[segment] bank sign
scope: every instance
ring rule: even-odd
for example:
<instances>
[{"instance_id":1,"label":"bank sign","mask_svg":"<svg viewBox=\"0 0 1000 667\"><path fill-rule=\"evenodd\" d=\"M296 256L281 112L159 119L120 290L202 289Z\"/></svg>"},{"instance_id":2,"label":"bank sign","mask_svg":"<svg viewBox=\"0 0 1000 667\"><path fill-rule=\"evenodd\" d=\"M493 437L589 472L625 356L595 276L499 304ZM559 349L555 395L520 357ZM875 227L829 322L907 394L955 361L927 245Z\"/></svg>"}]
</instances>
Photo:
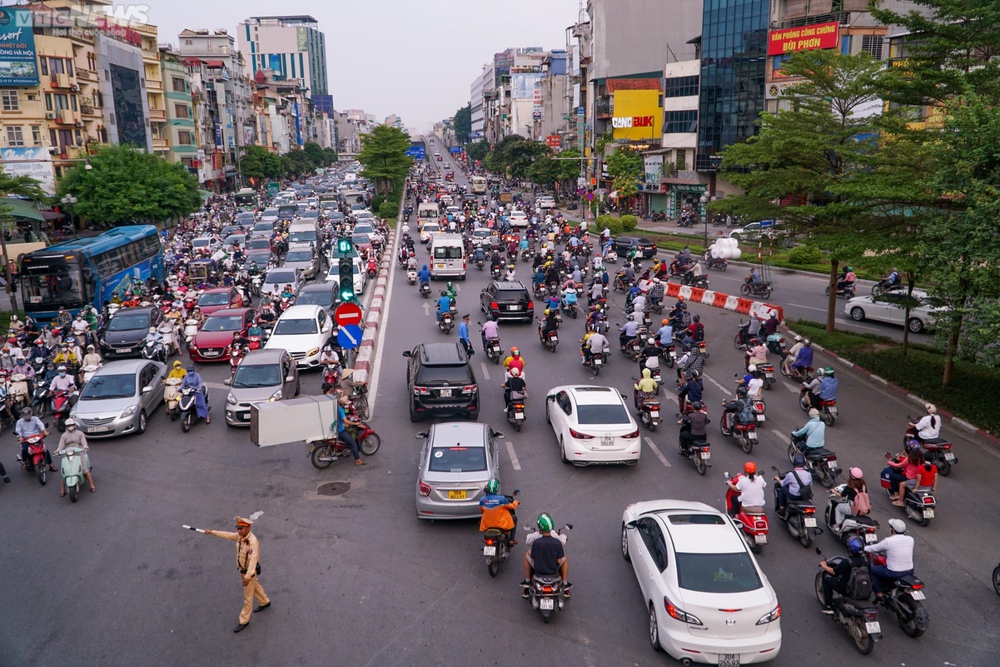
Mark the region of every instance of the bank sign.
<instances>
[{"instance_id":1,"label":"bank sign","mask_svg":"<svg viewBox=\"0 0 1000 667\"><path fill-rule=\"evenodd\" d=\"M654 116L636 116L632 117L612 117L612 127L616 129L621 129L647 127L653 128Z\"/></svg>"},{"instance_id":2,"label":"bank sign","mask_svg":"<svg viewBox=\"0 0 1000 667\"><path fill-rule=\"evenodd\" d=\"M839 41L839 23L835 21L794 28L783 29L770 31L768 35L768 55L773 56L792 52L822 49L834 49L838 47Z\"/></svg>"},{"instance_id":3,"label":"bank sign","mask_svg":"<svg viewBox=\"0 0 1000 667\"><path fill-rule=\"evenodd\" d=\"M9 7L0 7L0 87L38 86L39 82L33 27L32 12L27 9L20 9Z\"/></svg>"}]
</instances>

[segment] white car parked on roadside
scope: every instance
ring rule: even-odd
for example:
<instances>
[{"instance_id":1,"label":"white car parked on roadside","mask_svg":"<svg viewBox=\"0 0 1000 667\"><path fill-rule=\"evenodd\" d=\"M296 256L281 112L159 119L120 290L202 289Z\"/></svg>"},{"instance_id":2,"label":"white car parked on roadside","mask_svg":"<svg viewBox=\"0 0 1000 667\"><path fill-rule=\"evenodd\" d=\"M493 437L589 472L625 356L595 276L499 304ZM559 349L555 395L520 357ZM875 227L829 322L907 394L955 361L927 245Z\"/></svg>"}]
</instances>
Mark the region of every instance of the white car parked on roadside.
<instances>
[{"instance_id":1,"label":"white car parked on roadside","mask_svg":"<svg viewBox=\"0 0 1000 667\"><path fill-rule=\"evenodd\" d=\"M621 528L621 553L632 564L649 618L649 638L654 651L664 651L677 660L734 667L768 661L777 657L781 646L780 609L776 594L732 520L724 513L703 503L673 500L658 500L631 504L624 510Z\"/></svg>"},{"instance_id":2,"label":"white car parked on roadside","mask_svg":"<svg viewBox=\"0 0 1000 667\"><path fill-rule=\"evenodd\" d=\"M578 465L613 464L636 464L640 458L641 442L638 424L634 420L622 395L612 387L579 385L565 385L552 388L547 395L545 407L547 422L551 424L560 452L561 461Z\"/></svg>"}]
</instances>

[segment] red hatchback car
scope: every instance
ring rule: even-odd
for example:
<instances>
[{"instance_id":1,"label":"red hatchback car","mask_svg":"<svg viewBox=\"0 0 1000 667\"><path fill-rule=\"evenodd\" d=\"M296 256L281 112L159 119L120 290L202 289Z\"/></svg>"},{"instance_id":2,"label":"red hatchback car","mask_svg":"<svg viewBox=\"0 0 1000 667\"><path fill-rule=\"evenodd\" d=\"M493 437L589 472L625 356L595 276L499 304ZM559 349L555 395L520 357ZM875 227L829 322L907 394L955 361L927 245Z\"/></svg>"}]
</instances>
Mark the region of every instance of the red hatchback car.
<instances>
[{"instance_id":1,"label":"red hatchback car","mask_svg":"<svg viewBox=\"0 0 1000 667\"><path fill-rule=\"evenodd\" d=\"M217 311L207 318L190 344L189 353L192 360L196 362L207 362L228 361L230 356L229 346L232 341L234 332L239 332L244 337L255 316L255 310L251 308L231 308Z\"/></svg>"},{"instance_id":2,"label":"red hatchback car","mask_svg":"<svg viewBox=\"0 0 1000 667\"><path fill-rule=\"evenodd\" d=\"M205 290L199 299L197 304L203 314L207 317L223 309L240 308L250 304L244 304L242 298L237 290L231 287L221 287Z\"/></svg>"}]
</instances>

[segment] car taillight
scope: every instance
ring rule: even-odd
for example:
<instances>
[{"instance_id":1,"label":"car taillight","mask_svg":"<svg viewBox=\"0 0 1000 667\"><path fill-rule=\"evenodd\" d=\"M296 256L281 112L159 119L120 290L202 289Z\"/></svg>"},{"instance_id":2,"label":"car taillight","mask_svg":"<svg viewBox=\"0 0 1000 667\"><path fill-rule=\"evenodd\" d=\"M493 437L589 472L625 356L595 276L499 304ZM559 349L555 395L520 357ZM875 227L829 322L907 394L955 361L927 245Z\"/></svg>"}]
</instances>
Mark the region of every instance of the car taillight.
<instances>
[{"instance_id":1,"label":"car taillight","mask_svg":"<svg viewBox=\"0 0 1000 667\"><path fill-rule=\"evenodd\" d=\"M781 612L780 603L772 611L767 614L763 616L757 621L756 625L763 625L777 620L780 618Z\"/></svg>"},{"instance_id":2,"label":"car taillight","mask_svg":"<svg viewBox=\"0 0 1000 667\"><path fill-rule=\"evenodd\" d=\"M462 388L462 393L465 394L475 393L479 387L474 384L472 385L467 385Z\"/></svg>"},{"instance_id":3,"label":"car taillight","mask_svg":"<svg viewBox=\"0 0 1000 667\"><path fill-rule=\"evenodd\" d=\"M429 496L431 492L431 487L422 481L418 481L418 491L421 496Z\"/></svg>"},{"instance_id":4,"label":"car taillight","mask_svg":"<svg viewBox=\"0 0 1000 667\"><path fill-rule=\"evenodd\" d=\"M418 386L414 386L413 391L415 395L425 396L430 394L429 388L425 387Z\"/></svg>"},{"instance_id":5,"label":"car taillight","mask_svg":"<svg viewBox=\"0 0 1000 667\"><path fill-rule=\"evenodd\" d=\"M696 625L702 625L702 622L696 617L678 608L665 596L663 599L664 606L667 614L676 620L686 623Z\"/></svg>"},{"instance_id":6,"label":"car taillight","mask_svg":"<svg viewBox=\"0 0 1000 667\"><path fill-rule=\"evenodd\" d=\"M499 310L499 306L498 302L494 301L493 300L490 304L491 311L492 310Z\"/></svg>"},{"instance_id":7,"label":"car taillight","mask_svg":"<svg viewBox=\"0 0 1000 667\"><path fill-rule=\"evenodd\" d=\"M635 439L639 437L639 431L637 428L636 430L623 436L622 437L626 439Z\"/></svg>"},{"instance_id":8,"label":"car taillight","mask_svg":"<svg viewBox=\"0 0 1000 667\"><path fill-rule=\"evenodd\" d=\"M596 436L589 435L582 433L578 432L571 428L569 429L571 437L578 439L592 439Z\"/></svg>"}]
</instances>

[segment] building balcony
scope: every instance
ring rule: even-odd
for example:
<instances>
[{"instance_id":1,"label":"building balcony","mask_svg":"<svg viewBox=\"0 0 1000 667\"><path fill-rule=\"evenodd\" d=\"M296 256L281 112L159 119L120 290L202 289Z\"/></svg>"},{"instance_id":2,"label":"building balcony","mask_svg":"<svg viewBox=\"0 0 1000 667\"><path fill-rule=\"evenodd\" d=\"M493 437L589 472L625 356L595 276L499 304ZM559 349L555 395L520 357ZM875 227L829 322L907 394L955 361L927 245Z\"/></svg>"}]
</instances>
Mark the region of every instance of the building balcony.
<instances>
[{"instance_id":1,"label":"building balcony","mask_svg":"<svg viewBox=\"0 0 1000 667\"><path fill-rule=\"evenodd\" d=\"M90 104L81 104L80 107L81 114L85 117L99 117L102 115L100 109L95 107Z\"/></svg>"},{"instance_id":2,"label":"building balcony","mask_svg":"<svg viewBox=\"0 0 1000 667\"><path fill-rule=\"evenodd\" d=\"M78 112L67 110L61 110L54 112L54 118L50 120L54 120L55 124L65 126L77 126L82 127L82 122Z\"/></svg>"},{"instance_id":3,"label":"building balcony","mask_svg":"<svg viewBox=\"0 0 1000 667\"><path fill-rule=\"evenodd\" d=\"M80 160L85 158L89 155L86 147L80 146L75 146L65 145L63 146L53 146L50 152L54 161L65 160Z\"/></svg>"},{"instance_id":4,"label":"building balcony","mask_svg":"<svg viewBox=\"0 0 1000 667\"><path fill-rule=\"evenodd\" d=\"M163 86L162 81L152 78L146 78L146 85L147 91L163 91Z\"/></svg>"},{"instance_id":5,"label":"building balcony","mask_svg":"<svg viewBox=\"0 0 1000 667\"><path fill-rule=\"evenodd\" d=\"M166 122L167 120L166 111L163 109L149 109L149 118L151 122Z\"/></svg>"},{"instance_id":6,"label":"building balcony","mask_svg":"<svg viewBox=\"0 0 1000 667\"><path fill-rule=\"evenodd\" d=\"M76 75L78 79L86 81L98 82L99 80L97 73L95 71L78 67L76 69Z\"/></svg>"},{"instance_id":7,"label":"building balcony","mask_svg":"<svg viewBox=\"0 0 1000 667\"><path fill-rule=\"evenodd\" d=\"M166 139L160 138L153 138L153 147L154 151L166 151L170 150L169 144Z\"/></svg>"},{"instance_id":8,"label":"building balcony","mask_svg":"<svg viewBox=\"0 0 1000 667\"><path fill-rule=\"evenodd\" d=\"M611 118L613 115L613 104L607 100L597 101L595 105L595 114L597 118Z\"/></svg>"}]
</instances>

